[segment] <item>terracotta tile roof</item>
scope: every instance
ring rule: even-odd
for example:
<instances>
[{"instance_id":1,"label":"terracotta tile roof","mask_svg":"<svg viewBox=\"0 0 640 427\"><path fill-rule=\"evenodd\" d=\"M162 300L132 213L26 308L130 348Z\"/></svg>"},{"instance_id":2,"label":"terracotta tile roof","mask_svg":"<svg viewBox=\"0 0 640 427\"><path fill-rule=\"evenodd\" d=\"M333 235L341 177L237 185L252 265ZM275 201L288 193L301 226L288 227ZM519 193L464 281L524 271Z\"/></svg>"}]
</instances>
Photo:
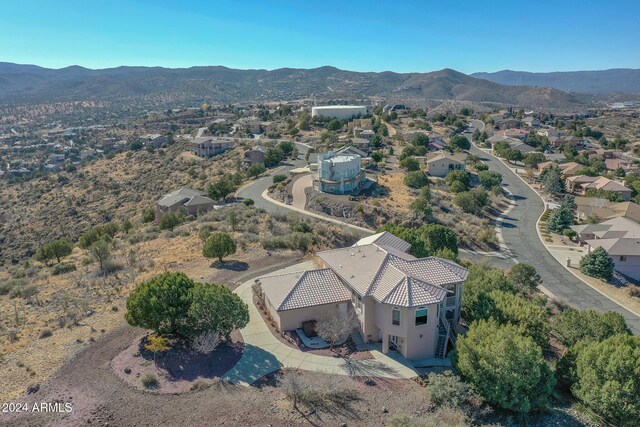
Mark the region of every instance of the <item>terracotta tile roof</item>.
<instances>
[{"instance_id":1,"label":"terracotta tile roof","mask_svg":"<svg viewBox=\"0 0 640 427\"><path fill-rule=\"evenodd\" d=\"M283 311L319 305L350 301L351 294L337 275L329 268L261 277L260 281L262 289L266 297L278 311Z\"/></svg>"},{"instance_id":2,"label":"terracotta tile roof","mask_svg":"<svg viewBox=\"0 0 640 427\"><path fill-rule=\"evenodd\" d=\"M445 285L463 282L468 274L468 270L450 261L434 257L418 259L396 247L370 243L365 239L352 247L317 253L326 265L334 270L348 286L363 296L371 296L379 302L411 307L415 305L428 304L441 301L446 297Z\"/></svg>"}]
</instances>

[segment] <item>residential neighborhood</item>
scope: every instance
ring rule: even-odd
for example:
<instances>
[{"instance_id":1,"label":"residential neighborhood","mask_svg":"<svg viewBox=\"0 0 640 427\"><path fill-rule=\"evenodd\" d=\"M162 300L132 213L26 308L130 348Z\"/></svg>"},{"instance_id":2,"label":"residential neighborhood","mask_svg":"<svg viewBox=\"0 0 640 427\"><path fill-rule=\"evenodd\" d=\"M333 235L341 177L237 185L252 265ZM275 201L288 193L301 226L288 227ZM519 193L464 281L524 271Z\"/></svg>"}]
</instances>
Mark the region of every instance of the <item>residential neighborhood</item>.
<instances>
[{"instance_id":1,"label":"residential neighborhood","mask_svg":"<svg viewBox=\"0 0 640 427\"><path fill-rule=\"evenodd\" d=\"M640 426L640 108L639 3L631 2L379 2L153 2L30 2L3 3L0 31L4 41L0 62L0 427L54 426L421 427Z\"/></svg>"}]
</instances>

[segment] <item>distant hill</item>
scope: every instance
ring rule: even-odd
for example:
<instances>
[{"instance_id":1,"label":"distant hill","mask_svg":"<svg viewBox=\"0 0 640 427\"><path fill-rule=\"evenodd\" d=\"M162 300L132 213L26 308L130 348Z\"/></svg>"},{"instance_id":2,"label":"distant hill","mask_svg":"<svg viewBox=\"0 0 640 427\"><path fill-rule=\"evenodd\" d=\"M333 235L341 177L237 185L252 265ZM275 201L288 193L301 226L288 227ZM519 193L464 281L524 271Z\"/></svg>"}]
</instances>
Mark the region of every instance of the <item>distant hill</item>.
<instances>
[{"instance_id":1,"label":"distant hill","mask_svg":"<svg viewBox=\"0 0 640 427\"><path fill-rule=\"evenodd\" d=\"M475 73L470 76L501 84L508 85L542 86L551 87L564 91L583 93L602 94L623 93L636 95L640 94L640 69L608 69L610 70L537 73L507 70L491 73Z\"/></svg>"},{"instance_id":2,"label":"distant hill","mask_svg":"<svg viewBox=\"0 0 640 427\"><path fill-rule=\"evenodd\" d=\"M472 77L450 69L426 73L362 72L351 72L327 66L311 69L241 70L218 66L196 67L177 69L157 67L124 67L96 70L75 66L59 69L49 69L31 65L0 63L0 104L61 101L96 100L118 101L137 98L169 103L177 101L197 102L202 101L233 102L252 100L287 100L315 96L319 99L353 98L378 96L399 98L403 97L434 100L449 100L504 104L526 107L567 108L576 107L590 101L590 97L572 94L549 88L507 86Z\"/></svg>"}]
</instances>

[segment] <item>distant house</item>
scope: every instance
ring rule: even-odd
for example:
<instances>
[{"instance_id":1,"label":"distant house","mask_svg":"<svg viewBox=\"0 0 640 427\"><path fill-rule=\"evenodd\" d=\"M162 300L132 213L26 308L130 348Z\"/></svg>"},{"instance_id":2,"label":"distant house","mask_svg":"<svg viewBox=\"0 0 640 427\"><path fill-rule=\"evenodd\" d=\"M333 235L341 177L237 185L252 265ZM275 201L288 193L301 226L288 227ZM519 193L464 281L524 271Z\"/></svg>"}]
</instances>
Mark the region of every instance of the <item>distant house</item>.
<instances>
[{"instance_id":1,"label":"distant house","mask_svg":"<svg viewBox=\"0 0 640 427\"><path fill-rule=\"evenodd\" d=\"M359 132L355 132L354 135L355 136L369 140L369 141L375 136L375 132L373 130L369 129L366 129Z\"/></svg>"},{"instance_id":2,"label":"distant house","mask_svg":"<svg viewBox=\"0 0 640 427\"><path fill-rule=\"evenodd\" d=\"M360 150L365 153L365 158L368 154L369 150L369 140L364 138L351 138L351 144L355 146Z\"/></svg>"},{"instance_id":3,"label":"distant house","mask_svg":"<svg viewBox=\"0 0 640 427\"><path fill-rule=\"evenodd\" d=\"M524 140L525 138L529 133L528 131L522 129L516 128L508 128L510 129L499 130L494 133L495 135L502 136Z\"/></svg>"},{"instance_id":4,"label":"distant house","mask_svg":"<svg viewBox=\"0 0 640 427\"><path fill-rule=\"evenodd\" d=\"M499 129L505 129L518 128L522 125L521 124L519 120L514 118L506 118L502 119L495 119L494 122L494 126Z\"/></svg>"},{"instance_id":5,"label":"distant house","mask_svg":"<svg viewBox=\"0 0 640 427\"><path fill-rule=\"evenodd\" d=\"M612 202L606 199L579 196L574 199L577 205L576 212L576 217L578 221L585 221L590 216L599 218L605 220L617 217L625 217L640 223L640 205L630 201L624 202Z\"/></svg>"},{"instance_id":6,"label":"distant house","mask_svg":"<svg viewBox=\"0 0 640 427\"><path fill-rule=\"evenodd\" d=\"M234 143L232 140L213 137L193 137L190 143L190 151L195 155L201 157L209 157L217 155L233 147Z\"/></svg>"},{"instance_id":7,"label":"distant house","mask_svg":"<svg viewBox=\"0 0 640 427\"><path fill-rule=\"evenodd\" d=\"M540 120L534 117L526 117L523 119L523 123L526 127L531 128L538 128L542 125L541 124Z\"/></svg>"},{"instance_id":8,"label":"distant house","mask_svg":"<svg viewBox=\"0 0 640 427\"><path fill-rule=\"evenodd\" d=\"M158 148L162 146L164 144L168 142L168 138L166 136L159 134L147 134L142 137L143 142L144 140L145 145L150 145L154 147L154 148Z\"/></svg>"},{"instance_id":9,"label":"distant house","mask_svg":"<svg viewBox=\"0 0 640 427\"><path fill-rule=\"evenodd\" d=\"M571 147L575 148L584 145L584 139L579 137L573 136L562 136L560 137L550 137L548 138L550 142L552 147L558 149L562 149L566 147Z\"/></svg>"},{"instance_id":10,"label":"distant house","mask_svg":"<svg viewBox=\"0 0 640 427\"><path fill-rule=\"evenodd\" d=\"M570 227L578 233L578 237L580 241L588 245L588 251L591 252L597 248L604 248L614 262L614 269L619 272L635 280L640 280L640 223L624 217L617 217L595 224L577 225Z\"/></svg>"},{"instance_id":11,"label":"distant house","mask_svg":"<svg viewBox=\"0 0 640 427\"><path fill-rule=\"evenodd\" d=\"M538 166L538 174L542 173L545 170L551 167L558 167L561 171L564 177L568 177L573 176L580 170L586 167L576 162L571 162L559 164L552 161L547 162L541 163Z\"/></svg>"},{"instance_id":12,"label":"distant house","mask_svg":"<svg viewBox=\"0 0 640 427\"><path fill-rule=\"evenodd\" d=\"M261 133L261 122L258 118L252 117L244 117L237 120L235 124L236 128L253 134L257 134Z\"/></svg>"},{"instance_id":13,"label":"distant house","mask_svg":"<svg viewBox=\"0 0 640 427\"><path fill-rule=\"evenodd\" d=\"M252 147L251 149L245 151L243 158L243 168L247 169L251 166L257 164L264 164L265 156L267 149L263 146L260 145Z\"/></svg>"},{"instance_id":14,"label":"distant house","mask_svg":"<svg viewBox=\"0 0 640 427\"><path fill-rule=\"evenodd\" d=\"M350 154L340 154L332 152L318 155L318 182L320 191L330 193L337 194L358 193L366 181L365 173L361 166L361 156Z\"/></svg>"},{"instance_id":15,"label":"distant house","mask_svg":"<svg viewBox=\"0 0 640 427\"><path fill-rule=\"evenodd\" d=\"M206 196L206 193L188 188L182 188L173 192L164 195L156 204L155 220L159 223L163 216L169 213L175 212L182 210L189 215L197 216L201 213L206 213L214 207L215 201Z\"/></svg>"},{"instance_id":16,"label":"distant house","mask_svg":"<svg viewBox=\"0 0 640 427\"><path fill-rule=\"evenodd\" d=\"M427 156L427 170L429 175L443 178L447 176L450 171L457 170L465 170L466 160L467 154L463 153L458 153L452 154L446 151L442 151L438 152L430 153Z\"/></svg>"},{"instance_id":17,"label":"distant house","mask_svg":"<svg viewBox=\"0 0 640 427\"><path fill-rule=\"evenodd\" d=\"M86 160L92 158L96 155L96 150L92 149L85 149L80 152L80 159L82 160Z\"/></svg>"},{"instance_id":18,"label":"distant house","mask_svg":"<svg viewBox=\"0 0 640 427\"><path fill-rule=\"evenodd\" d=\"M584 196L586 195L589 189L602 190L618 194L623 200L627 201L631 199L632 190L619 182L611 180L605 177L581 175L568 177L566 180L566 188L568 192Z\"/></svg>"},{"instance_id":19,"label":"distant house","mask_svg":"<svg viewBox=\"0 0 640 427\"><path fill-rule=\"evenodd\" d=\"M555 137L560 137L566 135L566 132L555 128L547 128L537 131L537 135L543 136L548 138Z\"/></svg>"},{"instance_id":20,"label":"distant house","mask_svg":"<svg viewBox=\"0 0 640 427\"><path fill-rule=\"evenodd\" d=\"M345 146L336 151L337 156L338 155L354 155L359 156L363 158L367 157L367 152L364 151L357 147L353 146Z\"/></svg>"},{"instance_id":21,"label":"distant house","mask_svg":"<svg viewBox=\"0 0 640 427\"><path fill-rule=\"evenodd\" d=\"M606 159L604 160L607 170L614 171L621 169L626 172L630 172L638 169L635 165L629 161L620 159Z\"/></svg>"},{"instance_id":22,"label":"distant house","mask_svg":"<svg viewBox=\"0 0 640 427\"><path fill-rule=\"evenodd\" d=\"M65 154L57 154L53 153L55 154L50 154L48 157L48 162L52 163L63 162L65 159Z\"/></svg>"}]
</instances>

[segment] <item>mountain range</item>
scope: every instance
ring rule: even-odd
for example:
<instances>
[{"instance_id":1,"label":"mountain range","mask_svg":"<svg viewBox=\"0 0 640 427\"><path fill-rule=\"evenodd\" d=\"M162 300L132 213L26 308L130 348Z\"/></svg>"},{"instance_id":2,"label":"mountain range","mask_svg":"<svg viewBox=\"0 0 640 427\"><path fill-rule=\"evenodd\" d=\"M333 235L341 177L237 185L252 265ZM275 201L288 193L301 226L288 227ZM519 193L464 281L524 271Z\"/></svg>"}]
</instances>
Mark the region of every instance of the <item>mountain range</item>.
<instances>
[{"instance_id":1,"label":"mountain range","mask_svg":"<svg viewBox=\"0 0 640 427\"><path fill-rule=\"evenodd\" d=\"M552 87L564 91L581 93L600 94L622 93L636 95L640 94L640 69L607 69L609 70L535 73L520 71L505 70L492 73L475 73L470 76L506 85L516 85Z\"/></svg>"},{"instance_id":2,"label":"mountain range","mask_svg":"<svg viewBox=\"0 0 640 427\"><path fill-rule=\"evenodd\" d=\"M75 66L58 69L52 69L31 65L0 63L0 104L26 104L39 102L101 100L113 102L138 99L168 104L178 102L232 102L300 99L313 96L318 99L361 98L375 96L387 98L441 101L447 100L462 101L492 105L508 105L536 108L577 108L595 100L594 96L566 92L555 88L505 84L493 82L486 74L479 78L448 69L426 73L354 72L327 66L310 69L241 70L218 66L209 66L174 69L159 67L136 67L126 66L96 70Z\"/></svg>"}]
</instances>

